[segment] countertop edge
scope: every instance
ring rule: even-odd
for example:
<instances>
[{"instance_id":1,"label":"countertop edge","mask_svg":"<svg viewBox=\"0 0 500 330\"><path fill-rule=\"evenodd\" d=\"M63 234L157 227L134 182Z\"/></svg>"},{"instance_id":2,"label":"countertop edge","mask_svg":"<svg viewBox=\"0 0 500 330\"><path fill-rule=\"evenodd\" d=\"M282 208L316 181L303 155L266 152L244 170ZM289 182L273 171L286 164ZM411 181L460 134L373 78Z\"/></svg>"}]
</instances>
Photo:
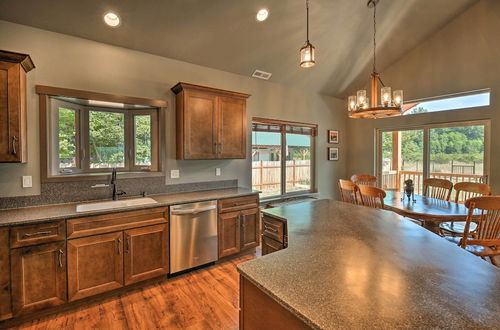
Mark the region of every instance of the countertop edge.
<instances>
[{"instance_id":1,"label":"countertop edge","mask_svg":"<svg viewBox=\"0 0 500 330\"><path fill-rule=\"evenodd\" d=\"M204 198L187 199L182 201L168 202L159 202L155 204L138 205L134 206L93 211L75 213L67 215L40 217L42 218L30 219L16 221L0 222L0 228L21 225L37 224L47 222L80 218L103 215L124 212L157 208L162 207L168 207L174 205L197 202L212 200L217 200L254 195L259 194L260 191L237 187L235 188L229 188L199 191L177 193L161 194L147 195L153 199L165 197L171 195L175 195L210 192L221 192L233 189L242 189L242 191L233 193L223 197L211 196ZM54 204L49 204L19 208L7 209L0 210L0 215L4 212L13 212L25 210L34 210L39 208L65 206L66 207L74 205L84 204L109 201L110 200L91 200L93 201L88 201ZM243 190L248 189L248 191Z\"/></svg>"}]
</instances>

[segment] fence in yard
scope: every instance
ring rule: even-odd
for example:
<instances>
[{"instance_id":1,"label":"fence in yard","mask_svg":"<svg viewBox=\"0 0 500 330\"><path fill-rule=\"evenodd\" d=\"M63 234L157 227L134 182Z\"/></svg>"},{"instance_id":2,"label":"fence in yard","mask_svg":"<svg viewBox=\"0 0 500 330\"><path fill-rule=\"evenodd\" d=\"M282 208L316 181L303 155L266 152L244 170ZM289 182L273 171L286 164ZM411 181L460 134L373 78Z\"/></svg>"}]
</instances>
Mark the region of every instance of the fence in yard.
<instances>
[{"instance_id":1,"label":"fence in yard","mask_svg":"<svg viewBox=\"0 0 500 330\"><path fill-rule=\"evenodd\" d=\"M254 189L267 191L268 190L280 190L281 174L281 161L252 161L252 186ZM292 188L297 188L297 190L310 188L311 172L310 170L311 166L310 160L291 160L286 162L286 177L287 187Z\"/></svg>"}]
</instances>

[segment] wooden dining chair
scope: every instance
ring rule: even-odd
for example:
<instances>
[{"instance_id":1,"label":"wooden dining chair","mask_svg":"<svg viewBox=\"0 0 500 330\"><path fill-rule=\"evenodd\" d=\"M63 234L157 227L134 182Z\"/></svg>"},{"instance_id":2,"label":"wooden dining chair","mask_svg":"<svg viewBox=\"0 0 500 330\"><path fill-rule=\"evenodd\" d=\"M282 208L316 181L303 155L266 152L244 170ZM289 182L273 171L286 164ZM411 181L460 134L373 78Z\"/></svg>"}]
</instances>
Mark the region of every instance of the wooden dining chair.
<instances>
[{"instance_id":1,"label":"wooden dining chair","mask_svg":"<svg viewBox=\"0 0 500 330\"><path fill-rule=\"evenodd\" d=\"M345 180L341 179L339 181L339 188L341 197L343 202L345 202L355 204L359 204L359 199L358 195L359 191L359 187L353 182L349 180Z\"/></svg>"},{"instance_id":2,"label":"wooden dining chair","mask_svg":"<svg viewBox=\"0 0 500 330\"><path fill-rule=\"evenodd\" d=\"M351 176L351 181L358 185L365 185L376 186L377 179L376 176L375 176L368 174L355 174Z\"/></svg>"},{"instance_id":3,"label":"wooden dining chair","mask_svg":"<svg viewBox=\"0 0 500 330\"><path fill-rule=\"evenodd\" d=\"M377 187L366 185L360 185L358 186L361 199L362 205L370 207L384 209L384 199L386 195L385 191Z\"/></svg>"},{"instance_id":4,"label":"wooden dining chair","mask_svg":"<svg viewBox=\"0 0 500 330\"><path fill-rule=\"evenodd\" d=\"M487 196L491 195L491 189L489 185L481 183L469 182L461 182L454 185L455 194L455 203L462 202L474 197ZM441 235L462 236L464 231L465 225L465 221L461 221L457 222L444 222L439 225ZM477 225L473 221L470 225L470 232L475 232Z\"/></svg>"},{"instance_id":5,"label":"wooden dining chair","mask_svg":"<svg viewBox=\"0 0 500 330\"><path fill-rule=\"evenodd\" d=\"M494 257L500 256L500 196L486 196L482 197L476 197L469 199L465 202L465 207L469 208L464 231L462 238L454 237L446 237L446 239L456 243L458 238L458 245L468 251L484 259L489 258L494 266L499 266ZM477 223L477 229L473 232L470 231L472 222Z\"/></svg>"},{"instance_id":6,"label":"wooden dining chair","mask_svg":"<svg viewBox=\"0 0 500 330\"><path fill-rule=\"evenodd\" d=\"M423 196L449 201L453 187L453 183L449 180L436 178L429 178L423 180Z\"/></svg>"}]
</instances>

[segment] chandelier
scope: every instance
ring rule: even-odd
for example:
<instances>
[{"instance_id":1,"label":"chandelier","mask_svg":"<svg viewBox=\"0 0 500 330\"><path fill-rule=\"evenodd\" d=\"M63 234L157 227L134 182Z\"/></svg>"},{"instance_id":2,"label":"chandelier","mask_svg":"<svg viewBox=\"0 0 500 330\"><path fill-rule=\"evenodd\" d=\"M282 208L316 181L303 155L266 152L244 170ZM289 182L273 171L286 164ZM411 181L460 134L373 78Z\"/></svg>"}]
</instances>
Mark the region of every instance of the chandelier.
<instances>
[{"instance_id":1,"label":"chandelier","mask_svg":"<svg viewBox=\"0 0 500 330\"><path fill-rule=\"evenodd\" d=\"M396 116L403 114L403 90L396 90L391 94L391 87L385 86L381 79L380 75L376 69L376 6L380 0L369 0L367 4L368 8L373 8L373 69L371 75L371 99L367 98L367 94L366 90L358 90L356 95L349 96L348 101L348 113L350 118L378 118ZM379 81L382 86L380 90L381 102L378 102L378 85Z\"/></svg>"}]
</instances>

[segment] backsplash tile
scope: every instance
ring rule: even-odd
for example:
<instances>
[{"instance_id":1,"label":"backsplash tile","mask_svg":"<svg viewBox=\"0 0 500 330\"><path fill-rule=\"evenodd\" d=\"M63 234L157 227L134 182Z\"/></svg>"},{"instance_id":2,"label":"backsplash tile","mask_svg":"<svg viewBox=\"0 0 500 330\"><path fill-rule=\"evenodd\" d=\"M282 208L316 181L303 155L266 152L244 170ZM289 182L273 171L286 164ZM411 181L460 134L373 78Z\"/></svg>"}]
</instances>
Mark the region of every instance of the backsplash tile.
<instances>
[{"instance_id":1,"label":"backsplash tile","mask_svg":"<svg viewBox=\"0 0 500 330\"><path fill-rule=\"evenodd\" d=\"M105 187L93 188L90 187L99 184L110 184L108 179L103 181L86 181L72 182L50 183L41 183L41 195L31 196L9 197L0 198L0 209L7 209L48 204L67 203L93 200L110 199L112 194L112 186ZM143 192L149 194L174 193L220 189L238 187L238 180L227 180L165 185L165 177L152 177L150 178L143 178L119 179L117 185L117 189L125 191L127 196L139 196Z\"/></svg>"}]
</instances>

